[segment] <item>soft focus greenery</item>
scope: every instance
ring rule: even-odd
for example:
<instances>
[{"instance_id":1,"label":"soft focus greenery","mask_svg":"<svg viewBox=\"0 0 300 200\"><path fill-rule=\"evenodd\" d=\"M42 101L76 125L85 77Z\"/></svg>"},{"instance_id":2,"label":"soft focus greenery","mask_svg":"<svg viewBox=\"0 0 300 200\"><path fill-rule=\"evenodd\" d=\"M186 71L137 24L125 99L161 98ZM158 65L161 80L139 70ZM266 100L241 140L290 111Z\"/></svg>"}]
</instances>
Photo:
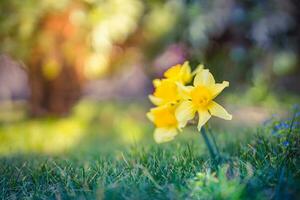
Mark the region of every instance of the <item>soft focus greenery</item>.
<instances>
[{"instance_id":1,"label":"soft focus greenery","mask_svg":"<svg viewBox=\"0 0 300 200\"><path fill-rule=\"evenodd\" d=\"M42 24L47 22L47 16L71 8L75 8L70 15L70 23L82 31L82 36L86 42L83 46L88 48L90 52L85 59L84 73L89 78L95 78L110 71L111 63L110 56L121 48L126 53L128 44L121 45L129 40L129 47L135 47L128 50L130 56L142 51L144 65L158 65L152 60L172 51L170 46L177 46L183 57L190 60L194 63L205 63L218 78L245 84L263 84L268 91L283 83L279 80L299 72L297 53L299 47L297 31L297 18L292 8L298 6L297 2L289 1L285 2L272 0L247 2L247 1L224 3L218 0L208 1L183 0L151 1L125 0L83 0L73 1L69 0L55 1L47 0L43 1L33 0L26 0L21 2L17 0L5 0L0 2L0 37L3 42L0 48L1 53L9 53L26 64L31 54L32 47L39 43L45 46L52 36L44 35ZM162 66L174 62L173 57L169 56ZM156 74L158 69L152 69L146 70ZM294 88L285 88L289 90L294 90ZM119 65L123 63L121 58Z\"/></svg>"}]
</instances>

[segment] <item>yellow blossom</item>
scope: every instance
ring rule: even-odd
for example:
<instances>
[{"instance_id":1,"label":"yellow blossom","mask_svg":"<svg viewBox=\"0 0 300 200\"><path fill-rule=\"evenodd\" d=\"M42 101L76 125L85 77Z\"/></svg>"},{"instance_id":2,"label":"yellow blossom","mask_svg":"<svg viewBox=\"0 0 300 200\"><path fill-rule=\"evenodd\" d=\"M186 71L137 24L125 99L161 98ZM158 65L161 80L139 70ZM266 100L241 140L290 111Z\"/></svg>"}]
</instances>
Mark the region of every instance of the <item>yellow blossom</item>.
<instances>
[{"instance_id":1,"label":"yellow blossom","mask_svg":"<svg viewBox=\"0 0 300 200\"><path fill-rule=\"evenodd\" d=\"M154 138L157 143L167 142L174 139L178 132L178 122L175 116L175 114L176 106L172 104L168 104L161 106L150 109L150 112L147 113L147 117L153 122L156 127L155 131L154 132Z\"/></svg>"},{"instance_id":2,"label":"yellow blossom","mask_svg":"<svg viewBox=\"0 0 300 200\"><path fill-rule=\"evenodd\" d=\"M153 83L155 87L155 91L154 91L153 95L149 95L149 98L153 104L158 106L170 103L175 103L180 100L180 97L177 84L173 81L167 79L159 80L158 81L157 79L153 81Z\"/></svg>"},{"instance_id":3,"label":"yellow blossom","mask_svg":"<svg viewBox=\"0 0 300 200\"><path fill-rule=\"evenodd\" d=\"M180 87L184 94L184 100L182 100L175 112L176 118L179 123L180 128L186 126L187 122L195 117L195 114L198 113L198 119L199 117L198 126L199 131L203 125L210 119L211 115L222 118L226 120L231 120L232 116L220 105L213 100L217 95L221 93L223 89L229 86L229 82L225 81L221 83L216 83L213 76L208 69L199 68L194 79L193 86Z\"/></svg>"},{"instance_id":4,"label":"yellow blossom","mask_svg":"<svg viewBox=\"0 0 300 200\"><path fill-rule=\"evenodd\" d=\"M223 89L229 86L229 82L225 81L216 84L213 76L208 69L204 69L204 65L199 65L192 73L188 62L186 62L182 65L176 65L167 70L164 74L164 79L155 79L153 83L155 90L153 94L148 96L150 99L157 107L150 109L150 111L147 115L149 119L153 122L156 127L154 134L155 141L159 143L169 141L173 139L183 127L185 127L188 121L194 118L197 113L198 115L198 131L209 120L212 115L228 120L231 120L232 116L220 105L213 100L221 93ZM187 85L194 78L193 85Z\"/></svg>"},{"instance_id":5,"label":"yellow blossom","mask_svg":"<svg viewBox=\"0 0 300 200\"><path fill-rule=\"evenodd\" d=\"M183 84L189 83L191 81L192 77L191 69L188 62L184 62L184 64L178 64L170 68L164 73L164 77L169 80L176 81L174 82L179 82Z\"/></svg>"},{"instance_id":6,"label":"yellow blossom","mask_svg":"<svg viewBox=\"0 0 300 200\"><path fill-rule=\"evenodd\" d=\"M153 83L155 90L153 94L154 95L149 95L149 98L153 104L159 106L159 105L163 105L169 103L177 103L181 98L178 89L178 84L183 85L191 81L192 77L191 69L188 62L183 63L185 64L178 64L168 69L164 74L165 78L161 80L157 79L154 80Z\"/></svg>"}]
</instances>

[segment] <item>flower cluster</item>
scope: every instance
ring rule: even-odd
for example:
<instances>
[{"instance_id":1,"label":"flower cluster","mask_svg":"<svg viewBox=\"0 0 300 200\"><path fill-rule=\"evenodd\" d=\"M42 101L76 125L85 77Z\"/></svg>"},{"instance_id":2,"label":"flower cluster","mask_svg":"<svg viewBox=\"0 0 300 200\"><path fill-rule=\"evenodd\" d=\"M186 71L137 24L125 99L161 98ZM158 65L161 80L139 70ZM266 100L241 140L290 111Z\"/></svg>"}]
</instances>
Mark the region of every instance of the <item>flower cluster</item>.
<instances>
[{"instance_id":1,"label":"flower cluster","mask_svg":"<svg viewBox=\"0 0 300 200\"><path fill-rule=\"evenodd\" d=\"M156 127L154 134L155 141L159 143L172 140L187 124L191 120L197 115L198 117L198 131L209 120L212 115L222 118L226 120L231 120L232 116L220 105L213 100L221 93L223 89L229 86L229 82L225 81L221 83L216 83L213 76L208 69L204 69L204 65L199 65L193 72L188 62L183 63L182 65L178 64L168 69L164 74L164 78L160 79L154 79L153 84L155 89L153 94L149 96L150 100L156 107L151 109L147 114L148 118L153 122Z\"/></svg>"}]
</instances>

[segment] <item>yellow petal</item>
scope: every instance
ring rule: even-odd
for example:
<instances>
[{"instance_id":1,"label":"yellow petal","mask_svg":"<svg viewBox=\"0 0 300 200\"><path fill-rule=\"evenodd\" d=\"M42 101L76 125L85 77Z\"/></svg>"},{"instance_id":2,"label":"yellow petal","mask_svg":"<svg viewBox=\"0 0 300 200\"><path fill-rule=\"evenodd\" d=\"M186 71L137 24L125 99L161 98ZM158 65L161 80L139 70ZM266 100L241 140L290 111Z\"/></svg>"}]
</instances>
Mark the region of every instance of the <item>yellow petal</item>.
<instances>
[{"instance_id":1,"label":"yellow petal","mask_svg":"<svg viewBox=\"0 0 300 200\"><path fill-rule=\"evenodd\" d=\"M191 81L192 78L191 69L188 62L186 60L186 62L181 65L182 64L178 64L174 66L173 66L167 70L164 74L164 78L165 77L169 80L181 82L181 83L185 84Z\"/></svg>"},{"instance_id":2,"label":"yellow petal","mask_svg":"<svg viewBox=\"0 0 300 200\"><path fill-rule=\"evenodd\" d=\"M165 70L164 76L169 79L173 79L178 77L180 73L181 69L181 65L179 64L176 65L171 67L166 71Z\"/></svg>"},{"instance_id":3,"label":"yellow petal","mask_svg":"<svg viewBox=\"0 0 300 200\"><path fill-rule=\"evenodd\" d=\"M157 105L162 105L163 104L163 100L160 98L156 97L152 95L150 95L148 96L150 100L153 104L159 106Z\"/></svg>"},{"instance_id":4,"label":"yellow petal","mask_svg":"<svg viewBox=\"0 0 300 200\"><path fill-rule=\"evenodd\" d=\"M154 120L154 118L153 113L149 112L146 114L146 115L149 120L153 122Z\"/></svg>"},{"instance_id":5,"label":"yellow petal","mask_svg":"<svg viewBox=\"0 0 300 200\"><path fill-rule=\"evenodd\" d=\"M201 72L204 68L204 65L203 64L199 64L196 68L192 73L192 76L196 75L196 74Z\"/></svg>"},{"instance_id":6,"label":"yellow petal","mask_svg":"<svg viewBox=\"0 0 300 200\"><path fill-rule=\"evenodd\" d=\"M182 66L180 72L180 79L182 80L179 80L183 82L181 83L185 83L183 84L190 82L192 78L191 69L189 65L189 62L186 61Z\"/></svg>"},{"instance_id":7,"label":"yellow petal","mask_svg":"<svg viewBox=\"0 0 300 200\"><path fill-rule=\"evenodd\" d=\"M209 104L208 108L211 114L215 116L226 120L230 120L232 119L232 115L229 114L222 106L217 103L213 101Z\"/></svg>"},{"instance_id":8,"label":"yellow petal","mask_svg":"<svg viewBox=\"0 0 300 200\"><path fill-rule=\"evenodd\" d=\"M179 95L181 99L186 100L191 98L191 91L192 91L194 87L192 86L185 86L181 83L176 83L178 90L178 95Z\"/></svg>"},{"instance_id":9,"label":"yellow petal","mask_svg":"<svg viewBox=\"0 0 300 200\"><path fill-rule=\"evenodd\" d=\"M154 135L154 139L157 143L161 143L170 141L174 139L174 138L178 133L176 129L177 128L157 128L156 130L155 128Z\"/></svg>"},{"instance_id":10,"label":"yellow petal","mask_svg":"<svg viewBox=\"0 0 300 200\"><path fill-rule=\"evenodd\" d=\"M176 107L174 105L170 104L164 104L166 105L155 107L150 109L150 112L153 116L153 123L154 123L156 127L160 128L169 127L178 127L178 123L175 116L175 111Z\"/></svg>"},{"instance_id":11,"label":"yellow petal","mask_svg":"<svg viewBox=\"0 0 300 200\"><path fill-rule=\"evenodd\" d=\"M155 88L159 86L161 84L161 80L159 79L154 79L152 83L153 83L153 85Z\"/></svg>"},{"instance_id":12,"label":"yellow petal","mask_svg":"<svg viewBox=\"0 0 300 200\"><path fill-rule=\"evenodd\" d=\"M229 82L227 81L223 81L222 83L218 83L214 85L211 87L211 91L213 98L214 98L220 94L223 90L225 88L229 86Z\"/></svg>"},{"instance_id":13,"label":"yellow petal","mask_svg":"<svg viewBox=\"0 0 300 200\"><path fill-rule=\"evenodd\" d=\"M178 92L178 88L175 82L167 79L164 79L163 81L162 79L159 85L155 90L153 94L153 96L154 96L162 100L162 102L160 103L154 100L154 103L161 104L169 103L173 102L173 103L180 99Z\"/></svg>"},{"instance_id":14,"label":"yellow petal","mask_svg":"<svg viewBox=\"0 0 300 200\"><path fill-rule=\"evenodd\" d=\"M193 105L191 101L182 101L184 102L180 103L175 112L176 120L177 118L179 128L181 128L185 127L188 121L194 118L195 114L195 110Z\"/></svg>"},{"instance_id":15,"label":"yellow petal","mask_svg":"<svg viewBox=\"0 0 300 200\"><path fill-rule=\"evenodd\" d=\"M211 116L209 112L206 110L198 110L198 118L199 116L198 124L197 129L198 127L198 131L200 131L203 125L209 120Z\"/></svg>"},{"instance_id":16,"label":"yellow petal","mask_svg":"<svg viewBox=\"0 0 300 200\"><path fill-rule=\"evenodd\" d=\"M204 70L200 70L196 75L194 81L194 86L196 86L200 85L207 86L214 84L215 84L215 81L213 76L209 71L208 69L202 69Z\"/></svg>"}]
</instances>

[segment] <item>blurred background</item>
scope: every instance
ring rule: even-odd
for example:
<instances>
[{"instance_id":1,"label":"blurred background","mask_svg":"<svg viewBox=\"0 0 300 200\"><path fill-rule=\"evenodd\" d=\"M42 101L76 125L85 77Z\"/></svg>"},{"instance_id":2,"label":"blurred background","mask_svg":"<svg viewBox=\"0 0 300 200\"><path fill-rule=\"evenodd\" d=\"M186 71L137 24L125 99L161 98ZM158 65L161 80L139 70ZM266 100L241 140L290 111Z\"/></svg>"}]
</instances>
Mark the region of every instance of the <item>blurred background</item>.
<instances>
[{"instance_id":1,"label":"blurred background","mask_svg":"<svg viewBox=\"0 0 300 200\"><path fill-rule=\"evenodd\" d=\"M218 82L228 80L231 84L220 100L234 116L234 121L225 124L231 129L239 127L254 127L268 119L275 113L283 114L293 104L299 103L300 85L300 2L295 0L133 0L1 0L0 8L0 156L18 153L61 153L80 145L83 152L86 146L97 148L106 145L105 141L114 139L121 144L132 144L144 140L152 142L152 134L153 128L144 115L151 106L146 96L153 91L152 78L161 77L164 71L171 66L189 60L192 66L202 63L211 70ZM217 126L223 121L213 120Z\"/></svg>"}]
</instances>

